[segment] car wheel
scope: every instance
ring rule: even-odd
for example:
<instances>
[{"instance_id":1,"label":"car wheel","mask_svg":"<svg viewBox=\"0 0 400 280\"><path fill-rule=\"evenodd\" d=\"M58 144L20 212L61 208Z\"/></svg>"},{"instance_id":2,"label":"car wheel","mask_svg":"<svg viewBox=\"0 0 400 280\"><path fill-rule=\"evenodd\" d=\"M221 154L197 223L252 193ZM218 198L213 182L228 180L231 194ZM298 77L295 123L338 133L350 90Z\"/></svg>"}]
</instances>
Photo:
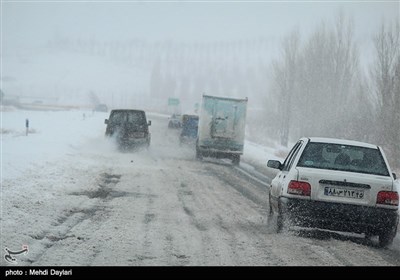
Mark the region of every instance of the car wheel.
<instances>
[{"instance_id":1,"label":"car wheel","mask_svg":"<svg viewBox=\"0 0 400 280\"><path fill-rule=\"evenodd\" d=\"M282 232L284 220L283 222L283 216L280 209L279 209L277 214L276 229L277 233L278 233Z\"/></svg>"},{"instance_id":2,"label":"car wheel","mask_svg":"<svg viewBox=\"0 0 400 280\"><path fill-rule=\"evenodd\" d=\"M280 202L278 204L277 219L276 223L277 229L277 233L279 233L283 231L286 227L287 221L286 214L285 214Z\"/></svg>"},{"instance_id":3,"label":"car wheel","mask_svg":"<svg viewBox=\"0 0 400 280\"><path fill-rule=\"evenodd\" d=\"M388 246L392 244L393 240L396 235L397 231L397 225L391 228L386 231L382 231L379 235L378 237L379 241L379 246L383 248Z\"/></svg>"},{"instance_id":4,"label":"car wheel","mask_svg":"<svg viewBox=\"0 0 400 280\"><path fill-rule=\"evenodd\" d=\"M201 151L199 151L199 150L196 146L196 159L201 160L202 160L203 157Z\"/></svg>"},{"instance_id":5,"label":"car wheel","mask_svg":"<svg viewBox=\"0 0 400 280\"><path fill-rule=\"evenodd\" d=\"M233 155L232 158L232 164L235 165L239 165L240 161L240 155Z\"/></svg>"},{"instance_id":6,"label":"car wheel","mask_svg":"<svg viewBox=\"0 0 400 280\"><path fill-rule=\"evenodd\" d=\"M366 232L365 235L365 239L368 240L372 240L372 239L374 236L372 233L368 232Z\"/></svg>"},{"instance_id":7,"label":"car wheel","mask_svg":"<svg viewBox=\"0 0 400 280\"><path fill-rule=\"evenodd\" d=\"M268 220L272 219L273 217L273 213L274 215L273 209L269 198L269 205L268 210L269 208L268 215Z\"/></svg>"},{"instance_id":8,"label":"car wheel","mask_svg":"<svg viewBox=\"0 0 400 280\"><path fill-rule=\"evenodd\" d=\"M272 223L272 219L273 221L274 214L272 206L270 197L271 197L270 191L269 190L268 197L268 202L269 204L267 216L268 225L271 225Z\"/></svg>"}]
</instances>

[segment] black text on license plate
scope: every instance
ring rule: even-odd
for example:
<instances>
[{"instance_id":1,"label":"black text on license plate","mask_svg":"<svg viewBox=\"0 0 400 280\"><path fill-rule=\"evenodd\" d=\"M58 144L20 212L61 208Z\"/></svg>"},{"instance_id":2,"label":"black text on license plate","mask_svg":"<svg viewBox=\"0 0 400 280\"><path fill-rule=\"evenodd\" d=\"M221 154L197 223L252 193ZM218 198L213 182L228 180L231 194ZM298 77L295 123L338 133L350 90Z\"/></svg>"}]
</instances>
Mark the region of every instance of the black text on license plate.
<instances>
[{"instance_id":1,"label":"black text on license plate","mask_svg":"<svg viewBox=\"0 0 400 280\"><path fill-rule=\"evenodd\" d=\"M324 190L324 194L328 196L344 197L348 198L363 199L364 197L364 191L360 190L355 190L345 189L330 187L325 187Z\"/></svg>"}]
</instances>

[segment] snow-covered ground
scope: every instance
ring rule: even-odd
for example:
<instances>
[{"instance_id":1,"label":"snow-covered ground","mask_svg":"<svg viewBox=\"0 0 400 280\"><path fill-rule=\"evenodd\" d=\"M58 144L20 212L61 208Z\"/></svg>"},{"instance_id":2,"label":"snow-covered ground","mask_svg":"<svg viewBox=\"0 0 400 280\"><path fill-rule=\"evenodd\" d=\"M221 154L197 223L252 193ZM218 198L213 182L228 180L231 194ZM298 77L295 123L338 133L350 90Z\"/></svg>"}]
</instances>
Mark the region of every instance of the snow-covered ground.
<instances>
[{"instance_id":1,"label":"snow-covered ground","mask_svg":"<svg viewBox=\"0 0 400 280\"><path fill-rule=\"evenodd\" d=\"M75 150L85 144L85 149L89 149L95 152L104 152L104 149L113 149L113 146L104 139L105 126L104 119L108 118L108 113L76 110L66 111L29 111L14 110L6 112L2 112L2 158L1 156L2 163L1 176L3 180L17 179L21 177L33 167L43 165L44 163L59 159L60 160L70 152ZM284 148L278 146L274 147L266 147L246 140L243 160L263 166L266 166L267 159L283 159L279 156L284 154ZM168 115L152 113L148 115L149 120L153 116L168 118ZM29 132L26 137L26 119L29 119Z\"/></svg>"},{"instance_id":2,"label":"snow-covered ground","mask_svg":"<svg viewBox=\"0 0 400 280\"><path fill-rule=\"evenodd\" d=\"M391 250L387 253L356 243L333 240L327 242L288 235L270 235L265 238L265 229L257 229L265 218L263 203L243 202L243 196L249 195L253 201L262 201L265 196L265 190L254 190L247 192L240 188L252 185L240 178L231 179L230 170L218 165L208 170L200 170L202 164L194 161L194 152L188 148L182 148L176 143L164 143L175 140L167 129L163 132L158 131L162 126L161 120L169 116L158 114L149 114L148 119L152 120L152 145L148 153L121 153L117 151L113 142L104 138L105 127L104 119L108 118L108 113L75 110L65 111L34 111L6 110L1 113L1 140L0 245L18 251L24 244L29 245L29 254L22 264L47 265L135 265L236 264L255 265L389 265L397 262L387 256L398 253L399 241L397 237ZM242 162L264 168L268 159L281 159L286 151L280 145L271 148L246 141ZM126 246L136 249L143 248L132 260L107 260L107 251L98 250L99 239L108 248L120 252L126 251ZM118 240L126 238L128 229L138 235L127 244L119 244ZM230 185L238 184L237 189L226 188L222 180L231 180ZM111 194L115 199L104 204L102 200L103 191L106 198ZM126 225L112 225L113 218L126 221ZM223 176L221 181L210 177L213 172ZM29 132L26 136L25 120L29 118ZM301 257L311 252L314 258L309 259ZM93 254L89 261L85 257L90 250ZM97 232L87 232L94 224ZM210 214L201 207L212 207ZM181 222L188 227L184 230L180 229ZM134 220L143 216L141 224ZM355 254L347 256L347 248ZM104 219L104 224L97 222L97 218ZM174 189L172 182L176 182L178 190ZM108 208L110 213L104 214L104 208ZM175 207L181 203L184 210ZM158 244L157 236L164 238ZM265 250L272 256L263 255ZM130 196L135 197L135 206ZM211 198L210 204L203 204ZM214 228L214 224L218 225L218 231ZM274 253L280 258L274 259ZM286 244L283 249L279 244ZM157 252L165 252L165 256ZM166 197L159 197L161 193Z\"/></svg>"},{"instance_id":3,"label":"snow-covered ground","mask_svg":"<svg viewBox=\"0 0 400 280\"><path fill-rule=\"evenodd\" d=\"M28 244L45 233L49 226L62 217L71 209L90 209L95 200L85 201L76 196L69 194L85 192L99 184L97 174L107 174L109 167L98 163L111 158L115 158L114 154L130 162L130 155L123 155L117 151L113 142L104 138L105 127L104 119L108 118L109 113L76 110L64 111L29 111L19 110L8 107L1 112L1 168L0 219L1 247L7 246L16 250L21 246L21 242ZM248 143L246 147L247 157L259 160L260 164L265 164L269 154L274 150ZM147 119L158 118L169 118L165 114L149 114ZM26 228L14 235L13 241L9 240L10 234L21 226ZM30 255L34 258L34 251L41 251L34 245L30 245ZM172 156L178 151L169 151L163 155L155 151L158 156ZM139 156L140 164L146 165L147 159ZM29 119L29 129L26 135L26 119ZM57 232L52 234L46 233L50 238L61 233ZM101 157L105 155L109 158Z\"/></svg>"}]
</instances>

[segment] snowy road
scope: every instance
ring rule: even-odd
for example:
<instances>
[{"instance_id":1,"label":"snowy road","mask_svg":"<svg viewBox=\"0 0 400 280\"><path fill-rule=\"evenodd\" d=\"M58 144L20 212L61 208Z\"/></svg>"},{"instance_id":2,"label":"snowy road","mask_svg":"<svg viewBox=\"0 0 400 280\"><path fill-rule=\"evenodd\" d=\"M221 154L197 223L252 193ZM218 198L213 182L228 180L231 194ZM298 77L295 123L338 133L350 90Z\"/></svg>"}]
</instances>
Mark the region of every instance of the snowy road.
<instances>
[{"instance_id":1,"label":"snowy road","mask_svg":"<svg viewBox=\"0 0 400 280\"><path fill-rule=\"evenodd\" d=\"M377 248L374 240L370 241L360 237L316 231L293 231L276 234L267 225L267 189L249 180L229 165L213 160L195 161L192 147L180 147L178 143L178 131L167 129L167 119L153 116L151 120L152 143L150 149L131 153L122 153L115 150L112 144L103 138L104 125L98 126L101 132L97 131L85 141L71 145L65 156L31 165L24 175L5 179L2 188L2 229L1 246L17 250L23 245L29 245L29 254L17 256L18 265L52 266L57 265L98 266L102 265L121 266L155 265L168 266L180 265L311 266L381 266L400 265L400 244L398 235L390 249ZM11 265L2 258L1 265Z\"/></svg>"}]
</instances>

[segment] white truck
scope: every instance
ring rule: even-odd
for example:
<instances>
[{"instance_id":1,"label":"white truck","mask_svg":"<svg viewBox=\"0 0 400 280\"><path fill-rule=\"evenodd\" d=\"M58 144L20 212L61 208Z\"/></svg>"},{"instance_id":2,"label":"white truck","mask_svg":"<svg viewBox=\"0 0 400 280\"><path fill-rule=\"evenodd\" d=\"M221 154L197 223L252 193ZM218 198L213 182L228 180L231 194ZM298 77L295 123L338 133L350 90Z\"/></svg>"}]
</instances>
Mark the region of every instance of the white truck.
<instances>
[{"instance_id":1,"label":"white truck","mask_svg":"<svg viewBox=\"0 0 400 280\"><path fill-rule=\"evenodd\" d=\"M243 99L236 98L212 96L208 95L203 95L199 117L198 134L196 145L196 158L201 159L205 157L224 158L228 158L232 160L232 164L237 165L240 163L240 157L243 153L245 134L245 128L247 108L247 97Z\"/></svg>"}]
</instances>

